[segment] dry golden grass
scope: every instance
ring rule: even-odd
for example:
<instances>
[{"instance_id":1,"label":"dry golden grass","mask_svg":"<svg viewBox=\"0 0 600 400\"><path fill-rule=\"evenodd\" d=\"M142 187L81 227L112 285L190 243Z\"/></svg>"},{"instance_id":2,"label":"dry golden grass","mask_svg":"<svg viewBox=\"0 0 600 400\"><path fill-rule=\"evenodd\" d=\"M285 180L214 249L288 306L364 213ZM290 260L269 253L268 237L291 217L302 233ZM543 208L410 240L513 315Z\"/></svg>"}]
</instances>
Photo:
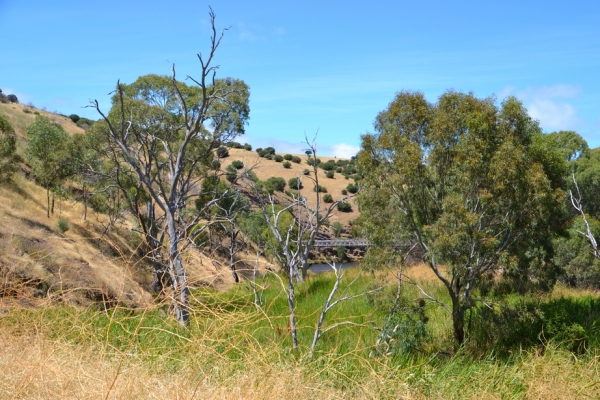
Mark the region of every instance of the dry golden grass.
<instances>
[{"instance_id":1,"label":"dry golden grass","mask_svg":"<svg viewBox=\"0 0 600 400\"><path fill-rule=\"evenodd\" d=\"M304 188L300 192L307 197L310 206L314 206L316 202L316 194L313 190L313 183L303 176L304 169L308 169L312 171L312 167L306 164L307 156L298 154L302 161L301 164L291 163L291 168L287 169L283 167L282 162L260 158L256 152L233 148L229 150L229 156L223 162L222 168L224 169L234 161L238 160L242 161L247 168L254 167L253 170L261 180L265 180L271 177L282 177L287 181L293 177L303 177ZM346 188L349 183L355 183L352 179L346 180L343 175L336 173L332 179L326 177L324 170L318 168L318 175L319 185L326 187L329 194L331 194L334 200L338 200L344 197L341 193L341 190ZM330 222L340 221L342 224L347 225L349 221L355 219L359 216L358 207L353 199L350 200L353 211L348 213L337 212L331 217ZM336 158L316 156L324 162ZM327 206L327 204L322 203L322 206Z\"/></svg>"}]
</instances>

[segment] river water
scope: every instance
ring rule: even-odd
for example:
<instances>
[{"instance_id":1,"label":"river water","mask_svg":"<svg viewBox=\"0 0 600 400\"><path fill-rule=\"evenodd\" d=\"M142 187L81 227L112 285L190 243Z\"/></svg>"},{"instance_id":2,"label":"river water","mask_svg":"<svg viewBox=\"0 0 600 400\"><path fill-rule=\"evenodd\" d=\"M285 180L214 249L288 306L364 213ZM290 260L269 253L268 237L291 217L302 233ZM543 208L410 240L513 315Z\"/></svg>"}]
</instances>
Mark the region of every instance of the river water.
<instances>
[{"instance_id":1,"label":"river water","mask_svg":"<svg viewBox=\"0 0 600 400\"><path fill-rule=\"evenodd\" d=\"M314 273L333 272L333 270L331 266L327 264L314 264L310 266L309 270ZM346 263L340 264L336 264L336 268L340 268L340 266L342 270L347 269L349 269L359 267L359 262L348 262Z\"/></svg>"}]
</instances>

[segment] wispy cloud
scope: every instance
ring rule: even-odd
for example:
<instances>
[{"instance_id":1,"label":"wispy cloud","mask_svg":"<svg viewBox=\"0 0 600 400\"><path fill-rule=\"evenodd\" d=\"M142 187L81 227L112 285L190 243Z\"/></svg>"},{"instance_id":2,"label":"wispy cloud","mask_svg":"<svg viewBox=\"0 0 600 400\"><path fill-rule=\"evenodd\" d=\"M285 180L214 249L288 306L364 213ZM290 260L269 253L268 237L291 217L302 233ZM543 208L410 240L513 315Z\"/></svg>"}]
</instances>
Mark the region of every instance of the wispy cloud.
<instances>
[{"instance_id":1,"label":"wispy cloud","mask_svg":"<svg viewBox=\"0 0 600 400\"><path fill-rule=\"evenodd\" d=\"M360 149L359 147L344 143L339 143L331 146L331 155L341 158L350 158L356 155Z\"/></svg>"},{"instance_id":2,"label":"wispy cloud","mask_svg":"<svg viewBox=\"0 0 600 400\"><path fill-rule=\"evenodd\" d=\"M540 125L547 131L562 130L571 130L582 126L583 122L578 116L575 107L564 99L574 99L581 94L581 90L578 86L566 84L556 84L556 85L536 87L530 87L522 90L518 90L514 87L510 86L503 89L497 93L498 98L501 100L510 95L514 95L522 101L527 108L531 117L540 121Z\"/></svg>"},{"instance_id":3,"label":"wispy cloud","mask_svg":"<svg viewBox=\"0 0 600 400\"><path fill-rule=\"evenodd\" d=\"M237 29L239 33L238 37L242 41L248 41L253 42L259 39L259 36L255 33L256 31L256 27L250 27L248 24L241 22L237 24Z\"/></svg>"}]
</instances>

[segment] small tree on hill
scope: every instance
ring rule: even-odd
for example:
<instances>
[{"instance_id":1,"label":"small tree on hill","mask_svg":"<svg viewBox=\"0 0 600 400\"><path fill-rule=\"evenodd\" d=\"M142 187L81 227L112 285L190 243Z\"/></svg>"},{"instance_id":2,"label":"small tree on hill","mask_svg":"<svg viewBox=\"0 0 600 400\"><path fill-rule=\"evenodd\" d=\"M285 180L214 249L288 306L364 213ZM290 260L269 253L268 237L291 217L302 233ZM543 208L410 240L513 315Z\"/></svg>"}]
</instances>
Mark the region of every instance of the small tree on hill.
<instances>
[{"instance_id":1,"label":"small tree on hill","mask_svg":"<svg viewBox=\"0 0 600 400\"><path fill-rule=\"evenodd\" d=\"M68 156L68 152L69 136L60 125L54 123L44 116L37 116L34 122L26 128L28 147L26 152L27 162L32 166L34 178L46 189L47 199L47 216L49 219L51 210L53 211L50 200L50 190L54 188L64 179L71 174L71 167Z\"/></svg>"}]
</instances>

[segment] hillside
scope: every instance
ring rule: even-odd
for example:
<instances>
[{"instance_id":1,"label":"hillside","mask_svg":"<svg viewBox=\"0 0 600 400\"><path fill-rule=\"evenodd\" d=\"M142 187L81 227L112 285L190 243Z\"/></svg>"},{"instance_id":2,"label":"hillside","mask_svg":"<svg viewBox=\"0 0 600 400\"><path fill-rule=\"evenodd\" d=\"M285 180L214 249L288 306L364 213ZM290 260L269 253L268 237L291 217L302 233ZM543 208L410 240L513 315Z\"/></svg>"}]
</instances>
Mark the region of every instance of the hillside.
<instances>
[{"instance_id":1,"label":"hillside","mask_svg":"<svg viewBox=\"0 0 600 400\"><path fill-rule=\"evenodd\" d=\"M229 156L223 160L222 167L224 169L234 161L239 160L243 162L246 168L252 168L260 180L265 180L271 177L283 177L287 182L290 178L297 177L303 177L303 172L306 168L312 171L312 167L306 164L307 155L296 154L303 161L299 164L291 162L291 168L287 169L283 167L283 163L259 157L255 151L251 151L233 148L229 150ZM332 179L326 177L326 171L318 167L318 175L319 185L323 186L327 189L327 193L331 194L334 200L340 200L345 196L340 192L347 187L349 183L354 183L353 179L345 179L343 175L336 173ZM331 222L339 221L345 225L359 216L358 207L353 199L351 198L352 212L336 212L331 218ZM303 195L307 196L309 205L314 206L316 201L315 193L313 190L313 184L304 176L303 181L304 188L300 191ZM338 159L331 157L322 157L317 154L317 158L324 162Z\"/></svg>"}]
</instances>

